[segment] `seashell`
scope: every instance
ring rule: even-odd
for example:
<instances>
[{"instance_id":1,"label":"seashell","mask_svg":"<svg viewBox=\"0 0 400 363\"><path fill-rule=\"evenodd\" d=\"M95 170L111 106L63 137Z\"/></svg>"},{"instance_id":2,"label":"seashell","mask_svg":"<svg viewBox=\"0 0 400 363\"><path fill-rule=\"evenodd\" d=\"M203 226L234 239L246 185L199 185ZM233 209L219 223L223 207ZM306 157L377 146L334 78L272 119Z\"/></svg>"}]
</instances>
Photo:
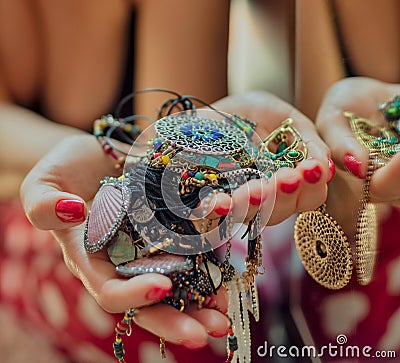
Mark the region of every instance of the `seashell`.
<instances>
[{"instance_id":1,"label":"seashell","mask_svg":"<svg viewBox=\"0 0 400 363\"><path fill-rule=\"evenodd\" d=\"M222 282L222 275L221 271L219 267L213 263L209 261L207 261L208 273L204 262L199 265L200 270L204 272L211 279L216 290L221 286Z\"/></svg>"},{"instance_id":2,"label":"seashell","mask_svg":"<svg viewBox=\"0 0 400 363\"><path fill-rule=\"evenodd\" d=\"M174 255L165 253L163 254L141 258L116 267L116 272L120 275L127 277L132 277L148 273L159 273L165 275L169 275L175 273L188 271L193 268L193 261L184 256L180 255Z\"/></svg>"},{"instance_id":3,"label":"seashell","mask_svg":"<svg viewBox=\"0 0 400 363\"><path fill-rule=\"evenodd\" d=\"M131 204L129 214L129 216L134 224L136 221L137 223L142 224L149 222L153 217L155 213L151 208L149 204L149 202L146 198L142 196L142 197L138 198L134 201L131 200Z\"/></svg>"},{"instance_id":4,"label":"seashell","mask_svg":"<svg viewBox=\"0 0 400 363\"><path fill-rule=\"evenodd\" d=\"M117 265L125 263L131 261L135 259L137 254L136 251L136 247L132 239L128 234L123 231L119 230L117 235L113 239L110 243L107 249L108 255L112 263L117 266Z\"/></svg>"},{"instance_id":5,"label":"seashell","mask_svg":"<svg viewBox=\"0 0 400 363\"><path fill-rule=\"evenodd\" d=\"M113 238L121 225L126 213L121 189L115 187L112 185L106 184L101 186L94 199L91 210L86 223L85 234L85 248L87 252L92 253L99 251Z\"/></svg>"}]
</instances>

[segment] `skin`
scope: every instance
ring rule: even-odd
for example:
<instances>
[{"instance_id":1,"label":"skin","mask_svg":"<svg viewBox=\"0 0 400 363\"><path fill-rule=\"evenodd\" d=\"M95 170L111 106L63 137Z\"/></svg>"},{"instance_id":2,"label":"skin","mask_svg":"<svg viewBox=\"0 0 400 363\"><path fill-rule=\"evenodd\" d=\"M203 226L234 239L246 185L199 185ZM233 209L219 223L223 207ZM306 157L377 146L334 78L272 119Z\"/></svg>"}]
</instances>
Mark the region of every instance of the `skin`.
<instances>
[{"instance_id":1,"label":"skin","mask_svg":"<svg viewBox=\"0 0 400 363\"><path fill-rule=\"evenodd\" d=\"M396 0L385 0L378 3L373 0L341 0L327 1L312 0L296 2L296 48L295 71L295 103L297 108L314 120L326 93L330 87L346 77L345 62L349 65L354 76L361 76L378 79L385 82L400 83L400 69L398 61L400 53L400 45L397 39L400 29L398 18L400 11L400 3Z\"/></svg>"},{"instance_id":2,"label":"skin","mask_svg":"<svg viewBox=\"0 0 400 363\"><path fill-rule=\"evenodd\" d=\"M193 346L202 346L206 344L207 333L212 331L220 333L226 332L228 321L224 315L211 309L189 309L188 313L182 314L171 307L163 304L152 305L157 301L148 301L145 297L150 290L155 288L168 289L171 285L170 279L161 275L153 274L132 278L128 280L118 278L104 250L94 254L87 254L83 247L83 225L61 222L54 213L55 205L59 199L78 199L86 202L93 198L102 177L113 173L112 162L104 156L94 137L84 135L71 137L62 142L48 154L33 168L24 181L21 190L21 196L26 213L33 224L38 228L51 230L59 242L67 265L74 275L81 279L85 286L103 309L113 312L119 312L131 307L144 306L135 318L136 322L156 335L165 337L169 341L178 343L182 340L190 341ZM215 106L225 111L238 113L260 121L260 134L266 134L279 125L281 121L290 116L295 120L295 126L308 142L310 159L301 162L296 169L288 169L275 177L277 186L287 177L300 179L300 186L296 192L287 197L278 191L274 211L271 217L272 223L276 223L297 211L314 208L323 202L326 196L326 182L330 178L328 166L328 149L316 134L311 122L288 104L269 94L260 92L229 97L218 102ZM234 218L243 218L247 220L254 216L259 207L250 206L250 197L259 197L266 190L267 195L272 195L270 188L272 184L266 185L248 183L233 193L231 202ZM312 185L303 179L303 171L318 165L321 169L321 180ZM224 290L216 296L217 304L222 310L226 310L227 302ZM268 197L259 208L269 208ZM79 146L84 144L86 151L83 156L79 151ZM159 324L162 315L163 324ZM92 170L88 174L88 166Z\"/></svg>"},{"instance_id":3,"label":"skin","mask_svg":"<svg viewBox=\"0 0 400 363\"><path fill-rule=\"evenodd\" d=\"M217 3L211 0L188 4L182 0L168 2L168 18L164 15L167 11L167 4L152 1L104 0L72 0L55 2L50 0L0 0L0 119L5 121L2 130L0 148L0 176L2 180L0 198L17 197L20 184L28 171L53 147L66 137L91 130L93 122L96 118L113 110L121 85L127 48L129 12L136 9L135 62L134 77L136 89L147 87L165 87L185 93L192 93L208 102L226 96L226 63L229 2L224 0ZM137 97L137 113L155 115L154 104L158 105L157 98ZM181 53L181 44L189 44L191 59L168 56ZM216 17L206 17L208 26L204 26L204 18L193 21L197 13L204 14L215 13ZM43 116L31 111L36 101L40 101ZM167 31L160 32L153 24L158 24ZM162 55L162 67L158 66ZM180 11L169 11L175 7Z\"/></svg>"},{"instance_id":4,"label":"skin","mask_svg":"<svg viewBox=\"0 0 400 363\"><path fill-rule=\"evenodd\" d=\"M67 264L73 273L80 278L102 307L109 311L121 311L133 305L140 306L154 303L143 299L147 291L153 287L168 287L169 280L161 276L148 275L140 279L121 280L116 278L111 265L102 253L88 256L82 249L82 226L72 227L59 221L53 213L55 204L61 198L78 198L87 201L93 197L102 176L112 173L109 162L102 158L100 163L93 163L93 160L99 160L99 146L95 147L93 139L85 141L87 159L73 152L68 154L65 150L77 150L72 146L80 144L84 139L68 138L64 143L60 144L33 169L26 179L22 188L22 196L25 208L30 219L37 227L52 230L61 245ZM295 212L313 209L323 203L327 192L326 181L330 179L330 172L327 166L327 159L331 152L316 134L312 122L293 107L272 96L258 93L253 93L229 98L216 103L216 107L227 112L243 115L259 122L258 131L262 139L286 118L291 116L295 121L295 126L308 144L310 159L304 161L295 169L282 168L277 174L275 184L262 185L252 182L235 192L229 204L236 219L241 220L252 219L258 208L249 204L250 197L267 198L260 208L268 213L268 196L273 194L271 189L277 190L275 204L269 223L277 223ZM190 315L178 313L166 305L157 304L141 309L136 319L138 324L158 335L164 336L169 340L178 343L190 331L190 339L194 344L204 345L208 329L226 329L226 320L223 315L209 309L198 312L190 311ZM343 68L332 62L328 71L322 67L328 63L322 62L319 67L313 67L313 62L319 57L307 60L307 55L313 54L303 47L303 52L298 56L297 74L302 74L297 85L297 104L301 110L311 118L315 117L324 93L330 85L344 76ZM340 96L332 91L324 100L317 118L317 124L328 145L332 147L334 160L341 166L341 158L349 144L343 143L334 148L334 144L348 131L343 123L335 123L339 118L341 107L353 106L358 103L340 105ZM371 187L371 194L378 200L386 202L396 198L392 195L380 195L382 189L378 188L381 175L381 183L390 182L389 168L378 171ZM71 170L83 169L87 174L87 165L102 164L96 165L91 187L82 190L77 174L71 175ZM315 184L307 183L303 177L304 171L311 169L317 165L321 166L321 180ZM289 194L281 192L279 185L288 180L299 181L299 188L293 193ZM338 188L342 191L352 187L353 181L336 177L333 188ZM329 205L334 215L343 208L329 199ZM335 122L326 122L327 115L331 115L332 104L336 109ZM335 44L330 59L341 61ZM193 87L198 84L194 81L190 86L190 93L202 96ZM324 31L333 43L332 30L328 29ZM179 321L175 329L166 329L175 321ZM299 39L308 39L303 45L311 44L310 39L299 35ZM160 325L158 320L162 315L166 325ZM226 301L220 297L219 305L226 306ZM387 98L394 94L394 89L389 89ZM352 19L348 18L341 26L345 27ZM139 63L139 67L145 68L147 62ZM360 160L366 161L358 148ZM331 134L339 137L331 138L323 133ZM354 208L353 200L350 199L349 207ZM397 165L397 158L393 158L393 165ZM390 170L395 174L397 166ZM311 80L317 80L316 84L309 83ZM144 42L143 50L149 43ZM326 75L326 79L321 79L322 75ZM316 21L321 18L311 17ZM355 53L351 57L359 57ZM311 18L303 17L304 21ZM186 74L180 69L180 74ZM178 73L166 72L173 75Z\"/></svg>"},{"instance_id":5,"label":"skin","mask_svg":"<svg viewBox=\"0 0 400 363\"><path fill-rule=\"evenodd\" d=\"M82 225L75 228L61 224L54 214L55 199L68 197L88 200L93 197L103 176L115 173L112 162L104 156L96 140L85 132L91 130L93 120L110 111L117 100L127 50L125 46L128 36L128 15L133 6L136 12L135 63L134 78L136 87L166 87L185 93L193 93L209 102L226 95L226 63L229 2L208 0L190 4L182 0L172 0L166 4L153 1L101 0L69 1L27 0L6 1L0 0L0 120L4 120L0 148L0 175L2 182L0 198L8 200L17 196L22 181L30 169L40 160L36 168L35 196L27 194L27 211L33 223L42 229L54 229L69 268L84 284L103 308L108 311L122 311L131 305L140 306L155 302L144 299L147 293L155 287L170 288L170 280L160 275L152 275L130 281L117 279L104 255L88 256L81 249ZM170 307L159 305L140 312L135 318L138 324L148 326L149 330L176 343L183 339L192 341L194 335L199 345L205 345L208 331L219 334L227 333L227 318L213 310L190 313L194 318L187 320ZM145 101L144 97L135 104L138 112L153 115L155 101ZM174 323L159 327L159 314L173 317ZM222 310L226 310L226 300L222 291L216 299ZM182 53L182 43L187 47L191 58L169 56ZM38 99L44 116L30 110ZM205 14L195 22L195 14ZM115 303L117 296L121 297L120 304ZM176 324L182 329L169 329ZM215 319L214 314L221 315L221 319ZM206 82L211 76L214 82ZM35 197L43 197L42 203ZM89 174L92 182L87 183ZM88 165L94 169L88 172Z\"/></svg>"},{"instance_id":6,"label":"skin","mask_svg":"<svg viewBox=\"0 0 400 363\"><path fill-rule=\"evenodd\" d=\"M361 162L361 173L364 178L367 172L368 152L355 138L350 128L348 120L343 116L343 112L350 110L358 115L382 124L386 123L377 108L377 105L389 99L400 92L400 85L378 81L373 79L362 77L343 79L330 88L325 97L318 114L316 124L323 138L331 148L333 160L339 169L335 182L331 186L329 192L328 206L334 216L342 226L348 236L354 236L356 221L354 212L358 207L358 201L361 194L363 181L345 171L344 157L348 152ZM396 154L385 166L374 172L370 186L370 197L372 202L389 205L399 206L400 192L397 176L400 172L400 155ZM343 195L350 196L344 200Z\"/></svg>"}]
</instances>

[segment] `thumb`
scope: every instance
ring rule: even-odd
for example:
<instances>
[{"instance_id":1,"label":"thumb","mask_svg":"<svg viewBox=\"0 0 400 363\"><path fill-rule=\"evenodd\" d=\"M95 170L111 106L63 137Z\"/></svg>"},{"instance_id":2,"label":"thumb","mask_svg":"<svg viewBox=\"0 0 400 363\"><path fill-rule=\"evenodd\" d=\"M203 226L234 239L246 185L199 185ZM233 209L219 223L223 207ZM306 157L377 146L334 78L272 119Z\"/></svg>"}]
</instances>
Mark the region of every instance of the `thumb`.
<instances>
[{"instance_id":1,"label":"thumb","mask_svg":"<svg viewBox=\"0 0 400 363\"><path fill-rule=\"evenodd\" d=\"M56 230L69 228L84 222L87 212L86 200L90 200L97 192L100 180L106 175L111 175L115 172L112 161L104 153L100 152L97 140L89 135L80 135L67 138L61 142L38 162L27 175L21 186L21 200L28 218L34 226L40 229L49 230Z\"/></svg>"},{"instance_id":2,"label":"thumb","mask_svg":"<svg viewBox=\"0 0 400 363\"><path fill-rule=\"evenodd\" d=\"M26 215L32 224L36 227L43 230L56 230L68 228L80 224L86 220L87 210L86 204L83 199L76 195L70 193L62 192L48 182L35 180L33 176L29 174L21 186L21 196Z\"/></svg>"}]
</instances>

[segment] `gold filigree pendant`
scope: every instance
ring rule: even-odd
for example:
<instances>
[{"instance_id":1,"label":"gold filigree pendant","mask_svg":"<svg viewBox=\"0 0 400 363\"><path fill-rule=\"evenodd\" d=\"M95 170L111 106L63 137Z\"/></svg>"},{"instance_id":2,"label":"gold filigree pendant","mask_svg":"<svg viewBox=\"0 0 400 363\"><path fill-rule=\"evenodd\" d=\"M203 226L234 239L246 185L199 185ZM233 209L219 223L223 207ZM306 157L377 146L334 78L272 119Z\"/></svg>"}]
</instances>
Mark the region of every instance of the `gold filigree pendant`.
<instances>
[{"instance_id":1,"label":"gold filigree pendant","mask_svg":"<svg viewBox=\"0 0 400 363\"><path fill-rule=\"evenodd\" d=\"M351 277L353 268L352 255L348 241L342 229L338 224L326 211L326 206L324 205L315 210L301 213L297 218L295 224L294 233L295 243L303 265L311 277L318 283L326 288L335 290L340 289L347 285Z\"/></svg>"}]
</instances>

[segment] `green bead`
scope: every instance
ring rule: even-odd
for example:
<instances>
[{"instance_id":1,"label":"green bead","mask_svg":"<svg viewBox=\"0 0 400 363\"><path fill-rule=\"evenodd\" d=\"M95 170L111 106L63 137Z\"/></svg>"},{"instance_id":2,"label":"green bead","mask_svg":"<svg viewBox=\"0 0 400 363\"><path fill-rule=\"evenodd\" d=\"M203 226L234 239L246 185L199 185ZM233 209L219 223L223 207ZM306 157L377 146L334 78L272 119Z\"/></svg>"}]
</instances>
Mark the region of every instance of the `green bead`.
<instances>
[{"instance_id":1,"label":"green bead","mask_svg":"<svg viewBox=\"0 0 400 363\"><path fill-rule=\"evenodd\" d=\"M285 142L281 142L278 147L277 150L277 152L278 154L283 152L287 147L287 143Z\"/></svg>"},{"instance_id":2,"label":"green bead","mask_svg":"<svg viewBox=\"0 0 400 363\"><path fill-rule=\"evenodd\" d=\"M291 151L287 154L291 157L297 157L299 154L299 152L297 151Z\"/></svg>"},{"instance_id":3,"label":"green bead","mask_svg":"<svg viewBox=\"0 0 400 363\"><path fill-rule=\"evenodd\" d=\"M203 180L204 178L204 174L201 172L197 172L195 175L195 179L199 180Z\"/></svg>"}]
</instances>

